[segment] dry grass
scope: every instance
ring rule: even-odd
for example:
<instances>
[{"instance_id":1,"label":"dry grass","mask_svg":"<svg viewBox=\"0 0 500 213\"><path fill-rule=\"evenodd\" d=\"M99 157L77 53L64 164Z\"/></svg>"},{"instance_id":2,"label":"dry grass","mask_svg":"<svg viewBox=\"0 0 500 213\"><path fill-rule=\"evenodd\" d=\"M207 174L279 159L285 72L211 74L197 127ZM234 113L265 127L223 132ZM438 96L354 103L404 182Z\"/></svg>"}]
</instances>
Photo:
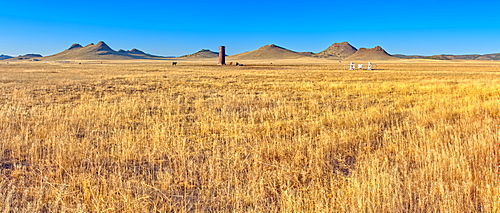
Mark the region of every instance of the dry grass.
<instances>
[{"instance_id":1,"label":"dry grass","mask_svg":"<svg viewBox=\"0 0 500 213\"><path fill-rule=\"evenodd\" d=\"M169 66L165 63L144 61L71 64L14 63L0 65L0 208L5 212L313 212L500 212L497 163L500 116L500 62L464 62L460 63L417 61L378 62L378 71L344 71L339 64L313 65L260 65L239 67L223 66Z\"/></svg>"}]
</instances>

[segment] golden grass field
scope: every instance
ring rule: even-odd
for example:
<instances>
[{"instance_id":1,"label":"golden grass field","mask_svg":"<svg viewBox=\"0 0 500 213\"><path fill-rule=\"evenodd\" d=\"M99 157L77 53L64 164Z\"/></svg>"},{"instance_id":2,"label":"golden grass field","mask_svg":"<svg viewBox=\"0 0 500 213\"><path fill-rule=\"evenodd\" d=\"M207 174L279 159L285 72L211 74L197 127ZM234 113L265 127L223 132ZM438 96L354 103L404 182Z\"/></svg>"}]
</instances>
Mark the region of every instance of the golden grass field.
<instances>
[{"instance_id":1,"label":"golden grass field","mask_svg":"<svg viewBox=\"0 0 500 213\"><path fill-rule=\"evenodd\" d=\"M66 64L35 62L0 62L0 212L500 212L498 160L500 113L500 62L404 60L375 62L378 69L373 71L346 71L337 61L318 60L309 61L278 61L273 63L254 61L240 61L248 66L212 66L212 62L179 61L178 67L167 61L85 61Z\"/></svg>"}]
</instances>

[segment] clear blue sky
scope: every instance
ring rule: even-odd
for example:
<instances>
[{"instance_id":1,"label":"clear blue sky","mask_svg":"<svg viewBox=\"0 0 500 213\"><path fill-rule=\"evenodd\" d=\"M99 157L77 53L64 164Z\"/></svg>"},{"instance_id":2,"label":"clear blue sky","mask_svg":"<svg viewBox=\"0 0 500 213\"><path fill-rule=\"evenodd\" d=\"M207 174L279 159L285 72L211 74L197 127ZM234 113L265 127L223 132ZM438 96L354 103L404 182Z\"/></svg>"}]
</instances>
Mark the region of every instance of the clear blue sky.
<instances>
[{"instance_id":1,"label":"clear blue sky","mask_svg":"<svg viewBox=\"0 0 500 213\"><path fill-rule=\"evenodd\" d=\"M165 56L175 56L193 53L201 49L217 50L219 45L225 45L229 54L235 54L256 49L263 45L274 44L296 51L320 52L333 43L347 41L357 48L364 47L370 48L379 45L392 54L417 54L424 55L445 54L500 53L500 0L485 0L466 1L460 0L378 1L358 0L330 1L312 0L306 1L284 0L260 0L244 1L210 0L168 1L152 0L136 1L128 0L112 1L102 0L70 1L48 0L25 0L21 1L5 0L0 3L0 54L6 54L15 56L28 53L39 53L43 55L51 55L66 49L73 43L79 43L83 45L104 41L115 50L137 48L149 53Z\"/></svg>"}]
</instances>

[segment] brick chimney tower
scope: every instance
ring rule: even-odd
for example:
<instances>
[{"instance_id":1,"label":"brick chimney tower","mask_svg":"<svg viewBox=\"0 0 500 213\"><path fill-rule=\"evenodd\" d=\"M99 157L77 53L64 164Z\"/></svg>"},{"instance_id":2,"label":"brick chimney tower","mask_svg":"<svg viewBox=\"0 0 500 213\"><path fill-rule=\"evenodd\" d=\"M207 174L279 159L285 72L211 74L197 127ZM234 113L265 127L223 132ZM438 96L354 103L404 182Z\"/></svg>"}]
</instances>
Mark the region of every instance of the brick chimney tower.
<instances>
[{"instance_id":1,"label":"brick chimney tower","mask_svg":"<svg viewBox=\"0 0 500 213\"><path fill-rule=\"evenodd\" d=\"M220 46L219 49L219 63L217 64L222 65L226 65L225 60L225 46Z\"/></svg>"}]
</instances>

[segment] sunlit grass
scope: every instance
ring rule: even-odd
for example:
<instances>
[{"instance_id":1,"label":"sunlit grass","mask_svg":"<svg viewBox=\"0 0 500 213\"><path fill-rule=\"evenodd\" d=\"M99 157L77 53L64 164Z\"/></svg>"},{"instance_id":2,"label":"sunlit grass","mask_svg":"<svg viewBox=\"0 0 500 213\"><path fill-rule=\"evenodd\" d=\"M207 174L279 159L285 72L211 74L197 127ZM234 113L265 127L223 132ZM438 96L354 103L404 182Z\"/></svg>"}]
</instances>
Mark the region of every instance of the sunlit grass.
<instances>
[{"instance_id":1,"label":"sunlit grass","mask_svg":"<svg viewBox=\"0 0 500 213\"><path fill-rule=\"evenodd\" d=\"M500 207L497 162L500 116L500 62L464 62L457 64L446 62L407 61L403 62L379 62L377 71L348 71L333 62L325 65L277 65L263 64L244 67L195 65L170 66L160 63L123 63L117 62L70 64L15 63L0 65L0 157L1 163L0 186L0 208L7 212L207 212L486 212L498 212Z\"/></svg>"}]
</instances>

